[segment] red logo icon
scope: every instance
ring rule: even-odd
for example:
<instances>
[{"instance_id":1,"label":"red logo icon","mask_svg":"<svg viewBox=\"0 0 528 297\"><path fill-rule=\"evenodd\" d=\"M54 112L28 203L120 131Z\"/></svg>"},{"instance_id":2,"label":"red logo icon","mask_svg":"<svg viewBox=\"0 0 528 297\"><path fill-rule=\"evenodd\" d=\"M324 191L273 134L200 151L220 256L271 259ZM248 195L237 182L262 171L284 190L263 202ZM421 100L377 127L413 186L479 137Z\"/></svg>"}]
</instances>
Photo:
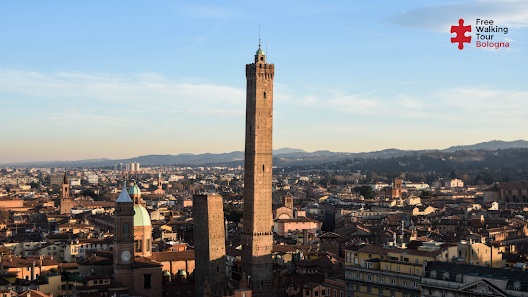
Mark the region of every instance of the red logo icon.
<instances>
[{"instance_id":1,"label":"red logo icon","mask_svg":"<svg viewBox=\"0 0 528 297\"><path fill-rule=\"evenodd\" d=\"M470 43L471 41L471 36L465 36L466 31L467 32L471 32L471 26L463 26L465 20L461 19L459 21L459 26L451 26L451 33L456 33L458 37L451 38L451 42L454 43L458 42L459 43L458 47L461 51L463 48L463 43Z\"/></svg>"}]
</instances>

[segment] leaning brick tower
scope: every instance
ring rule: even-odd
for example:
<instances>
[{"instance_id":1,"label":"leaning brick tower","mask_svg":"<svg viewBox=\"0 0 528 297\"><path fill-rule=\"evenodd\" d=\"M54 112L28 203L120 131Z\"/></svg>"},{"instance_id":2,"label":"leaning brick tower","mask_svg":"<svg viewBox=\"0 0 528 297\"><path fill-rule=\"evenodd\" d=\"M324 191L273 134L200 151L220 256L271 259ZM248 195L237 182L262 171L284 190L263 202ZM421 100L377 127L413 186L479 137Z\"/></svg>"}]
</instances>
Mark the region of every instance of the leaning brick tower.
<instances>
[{"instance_id":1,"label":"leaning brick tower","mask_svg":"<svg viewBox=\"0 0 528 297\"><path fill-rule=\"evenodd\" d=\"M271 254L273 245L272 220L272 136L273 114L273 91L274 65L266 63L266 57L259 44L255 57L255 62L246 66L247 91L246 98L246 124L245 147L244 192L244 207L242 241L242 269L248 278L249 284L253 289L259 289L263 290L271 288L273 282L272 271L272 258Z\"/></svg>"}]
</instances>

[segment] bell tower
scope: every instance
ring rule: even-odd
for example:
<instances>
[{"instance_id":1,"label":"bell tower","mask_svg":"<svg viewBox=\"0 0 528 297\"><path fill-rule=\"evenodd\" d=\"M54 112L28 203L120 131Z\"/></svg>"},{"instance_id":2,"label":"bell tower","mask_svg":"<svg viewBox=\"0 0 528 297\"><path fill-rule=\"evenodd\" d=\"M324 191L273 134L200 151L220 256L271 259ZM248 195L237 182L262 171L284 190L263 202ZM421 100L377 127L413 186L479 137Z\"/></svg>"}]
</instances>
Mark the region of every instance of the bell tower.
<instances>
[{"instance_id":1,"label":"bell tower","mask_svg":"<svg viewBox=\"0 0 528 297\"><path fill-rule=\"evenodd\" d=\"M70 186L68 181L67 174L65 173L63 182L62 187L62 198L65 199L70 198Z\"/></svg>"},{"instance_id":2,"label":"bell tower","mask_svg":"<svg viewBox=\"0 0 528 297\"><path fill-rule=\"evenodd\" d=\"M131 288L133 288L132 279L132 267L134 263L134 203L130 197L127 190L125 181L123 181L122 191L116 201L115 212L115 227L113 267L114 269L115 279L126 284Z\"/></svg>"},{"instance_id":3,"label":"bell tower","mask_svg":"<svg viewBox=\"0 0 528 297\"><path fill-rule=\"evenodd\" d=\"M245 161L244 178L244 219L242 235L242 271L248 276L250 286L254 289L266 290L271 288L273 282L272 269L272 247L273 243L272 222L272 136L273 114L273 92L274 64L267 64L264 51L259 47L256 53L254 63L246 65L247 92L246 97Z\"/></svg>"},{"instance_id":4,"label":"bell tower","mask_svg":"<svg viewBox=\"0 0 528 297\"><path fill-rule=\"evenodd\" d=\"M67 175L65 172L64 179L62 185L62 196L60 200L60 214L69 214L71 213L71 209L74 205L74 203L70 197L70 185L68 181Z\"/></svg>"}]
</instances>

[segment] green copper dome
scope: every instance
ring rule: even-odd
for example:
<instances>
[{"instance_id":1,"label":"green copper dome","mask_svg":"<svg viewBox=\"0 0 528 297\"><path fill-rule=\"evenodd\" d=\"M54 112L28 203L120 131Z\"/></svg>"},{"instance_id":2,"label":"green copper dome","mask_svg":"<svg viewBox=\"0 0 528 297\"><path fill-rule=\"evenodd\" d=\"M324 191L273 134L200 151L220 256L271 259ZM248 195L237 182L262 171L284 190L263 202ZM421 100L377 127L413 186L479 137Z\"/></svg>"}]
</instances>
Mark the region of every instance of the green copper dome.
<instances>
[{"instance_id":1,"label":"green copper dome","mask_svg":"<svg viewBox=\"0 0 528 297\"><path fill-rule=\"evenodd\" d=\"M163 276L168 277L172 276L171 275L169 271L167 270L166 269L163 273Z\"/></svg>"},{"instance_id":2,"label":"green copper dome","mask_svg":"<svg viewBox=\"0 0 528 297\"><path fill-rule=\"evenodd\" d=\"M256 55L264 55L264 51L259 47L259 48L256 53Z\"/></svg>"},{"instance_id":3,"label":"green copper dome","mask_svg":"<svg viewBox=\"0 0 528 297\"><path fill-rule=\"evenodd\" d=\"M141 193L140 189L138 189L140 188L136 186L138 185L133 185L129 190L129 192L128 190L129 195L140 195Z\"/></svg>"},{"instance_id":4,"label":"green copper dome","mask_svg":"<svg viewBox=\"0 0 528 297\"><path fill-rule=\"evenodd\" d=\"M139 226L151 226L151 220L148 212L144 206L140 205L135 205L134 208L134 213L135 211L134 218L134 227Z\"/></svg>"}]
</instances>

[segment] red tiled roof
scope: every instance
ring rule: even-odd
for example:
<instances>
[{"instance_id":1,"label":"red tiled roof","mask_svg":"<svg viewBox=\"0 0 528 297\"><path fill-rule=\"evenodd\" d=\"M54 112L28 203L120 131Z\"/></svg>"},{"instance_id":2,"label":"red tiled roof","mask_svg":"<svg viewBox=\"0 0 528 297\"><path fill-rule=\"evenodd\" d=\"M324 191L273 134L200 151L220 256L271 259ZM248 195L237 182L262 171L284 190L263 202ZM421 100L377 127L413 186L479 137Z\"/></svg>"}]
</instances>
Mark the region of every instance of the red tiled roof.
<instances>
[{"instance_id":1,"label":"red tiled roof","mask_svg":"<svg viewBox=\"0 0 528 297\"><path fill-rule=\"evenodd\" d=\"M193 250L189 251L185 250L187 251L164 252L153 252L151 257L148 258L150 259L158 262L179 261L190 260L194 260L195 254Z\"/></svg>"}]
</instances>

